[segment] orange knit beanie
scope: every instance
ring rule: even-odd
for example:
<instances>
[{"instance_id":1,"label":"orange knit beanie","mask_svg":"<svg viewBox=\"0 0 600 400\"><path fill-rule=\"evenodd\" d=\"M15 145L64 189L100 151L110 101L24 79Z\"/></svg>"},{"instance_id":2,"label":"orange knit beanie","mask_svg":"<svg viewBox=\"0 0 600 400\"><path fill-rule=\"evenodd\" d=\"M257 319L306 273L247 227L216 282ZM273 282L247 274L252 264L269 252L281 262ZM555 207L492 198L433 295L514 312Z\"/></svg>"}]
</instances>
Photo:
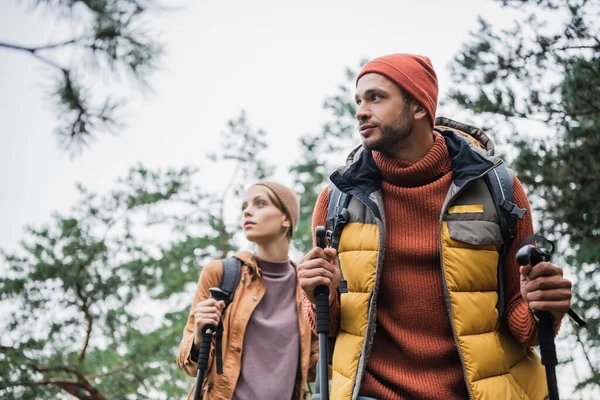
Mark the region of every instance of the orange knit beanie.
<instances>
[{"instance_id":1,"label":"orange knit beanie","mask_svg":"<svg viewBox=\"0 0 600 400\"><path fill-rule=\"evenodd\" d=\"M425 108L431 122L432 128L435 124L435 114L437 106L438 88L437 77L431 62L428 57L410 54L391 54L376 58L366 64L357 77L356 83L364 75L370 73L377 73L386 77L395 83Z\"/></svg>"}]
</instances>

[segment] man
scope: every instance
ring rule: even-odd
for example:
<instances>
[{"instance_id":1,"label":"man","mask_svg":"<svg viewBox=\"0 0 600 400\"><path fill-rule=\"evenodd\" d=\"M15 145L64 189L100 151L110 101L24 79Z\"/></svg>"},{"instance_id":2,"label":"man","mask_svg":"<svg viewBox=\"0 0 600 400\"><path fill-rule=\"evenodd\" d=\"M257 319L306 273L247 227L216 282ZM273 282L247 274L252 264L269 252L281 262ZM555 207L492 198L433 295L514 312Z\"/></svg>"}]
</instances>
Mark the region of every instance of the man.
<instances>
[{"instance_id":1,"label":"man","mask_svg":"<svg viewBox=\"0 0 600 400\"><path fill-rule=\"evenodd\" d=\"M519 180L512 177L515 209L522 211L514 227L514 238L504 253L499 214L485 177L502 163L493 153L493 145L481 130L445 119L434 129L438 90L436 73L427 57L405 54L393 54L374 59L365 65L357 77L356 88L357 120L363 145L349 156L347 165L332 174L332 186L321 193L315 206L312 226L327 225L328 206L333 187L352 196L348 206L349 220L342 233L338 250L314 248L308 253L299 267L299 282L305 294L303 312L314 330L314 288L322 283L330 287L331 335L336 337L332 367L332 399L519 399L541 399L548 396L543 367L530 346L537 342L536 322L531 309L551 311L558 325L570 306L571 283L562 277L562 269L549 263L520 267L516 264L515 255L522 241L533 232L529 203ZM337 295L340 278L338 256L349 293Z\"/></svg>"}]
</instances>

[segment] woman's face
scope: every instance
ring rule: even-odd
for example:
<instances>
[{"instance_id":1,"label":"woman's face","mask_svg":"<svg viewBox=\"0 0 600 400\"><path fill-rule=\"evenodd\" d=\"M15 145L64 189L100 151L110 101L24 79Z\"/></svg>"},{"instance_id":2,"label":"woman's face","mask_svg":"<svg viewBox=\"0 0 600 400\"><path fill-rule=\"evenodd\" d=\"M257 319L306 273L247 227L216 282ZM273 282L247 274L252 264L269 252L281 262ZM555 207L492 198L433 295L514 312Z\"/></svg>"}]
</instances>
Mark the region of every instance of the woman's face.
<instances>
[{"instance_id":1,"label":"woman's face","mask_svg":"<svg viewBox=\"0 0 600 400\"><path fill-rule=\"evenodd\" d=\"M275 205L272 199L269 195L270 190L263 186L257 185L249 188L243 197L242 208L243 217L242 222L242 226L248 240L255 243L260 244L270 243L285 237L286 232L290 225L289 221L285 214Z\"/></svg>"}]
</instances>

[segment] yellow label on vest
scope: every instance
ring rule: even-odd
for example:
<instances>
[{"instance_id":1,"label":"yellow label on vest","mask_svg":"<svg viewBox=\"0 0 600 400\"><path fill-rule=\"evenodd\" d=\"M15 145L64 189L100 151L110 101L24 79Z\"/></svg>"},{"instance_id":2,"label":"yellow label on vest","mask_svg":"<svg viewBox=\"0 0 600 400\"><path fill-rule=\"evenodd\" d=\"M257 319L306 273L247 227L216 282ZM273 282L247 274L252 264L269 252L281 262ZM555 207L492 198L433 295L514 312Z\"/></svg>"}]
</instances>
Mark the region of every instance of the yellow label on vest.
<instances>
[{"instance_id":1,"label":"yellow label on vest","mask_svg":"<svg viewBox=\"0 0 600 400\"><path fill-rule=\"evenodd\" d=\"M483 211L483 204L478 204L474 205L459 205L451 207L448 209L448 213L451 214L472 213L482 213Z\"/></svg>"}]
</instances>

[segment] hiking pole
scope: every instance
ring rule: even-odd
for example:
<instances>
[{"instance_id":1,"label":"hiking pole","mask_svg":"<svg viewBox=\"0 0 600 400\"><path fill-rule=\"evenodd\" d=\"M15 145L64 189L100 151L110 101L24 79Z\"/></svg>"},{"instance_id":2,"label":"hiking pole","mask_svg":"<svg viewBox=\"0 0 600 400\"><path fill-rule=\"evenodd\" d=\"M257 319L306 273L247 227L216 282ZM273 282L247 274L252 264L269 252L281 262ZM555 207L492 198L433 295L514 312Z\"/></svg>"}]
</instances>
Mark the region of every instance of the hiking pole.
<instances>
[{"instance_id":1,"label":"hiking pole","mask_svg":"<svg viewBox=\"0 0 600 400\"><path fill-rule=\"evenodd\" d=\"M552 313L547 311L534 311L533 312L537 319L538 331L538 338L540 349L542 363L545 367L547 386L548 386L549 400L559 400L556 372L555 368L558 363L555 343L554 338L554 317ZM549 262L552 251L529 244L520 248L516 255L516 260L519 265L531 265L532 267L543 261Z\"/></svg>"},{"instance_id":2,"label":"hiking pole","mask_svg":"<svg viewBox=\"0 0 600 400\"><path fill-rule=\"evenodd\" d=\"M198 366L196 383L194 395L194 400L200 400L202 397L202 387L205 373L207 369L213 335L213 333L217 331L217 326L210 324L203 326L201 344L198 359ZM220 289L214 287L209 289L210 293L210 297L218 301L225 301L225 306L222 311L221 318L222 318L228 303L229 295Z\"/></svg>"},{"instance_id":3,"label":"hiking pole","mask_svg":"<svg viewBox=\"0 0 600 400\"><path fill-rule=\"evenodd\" d=\"M328 360L327 359L328 354L327 343L329 331L329 287L326 285L318 285L314 290L316 305L316 330L319 340L318 376L320 387L320 400L329 400ZM317 246L323 249L326 247L326 229L322 226L317 226L315 230L316 242Z\"/></svg>"}]
</instances>

